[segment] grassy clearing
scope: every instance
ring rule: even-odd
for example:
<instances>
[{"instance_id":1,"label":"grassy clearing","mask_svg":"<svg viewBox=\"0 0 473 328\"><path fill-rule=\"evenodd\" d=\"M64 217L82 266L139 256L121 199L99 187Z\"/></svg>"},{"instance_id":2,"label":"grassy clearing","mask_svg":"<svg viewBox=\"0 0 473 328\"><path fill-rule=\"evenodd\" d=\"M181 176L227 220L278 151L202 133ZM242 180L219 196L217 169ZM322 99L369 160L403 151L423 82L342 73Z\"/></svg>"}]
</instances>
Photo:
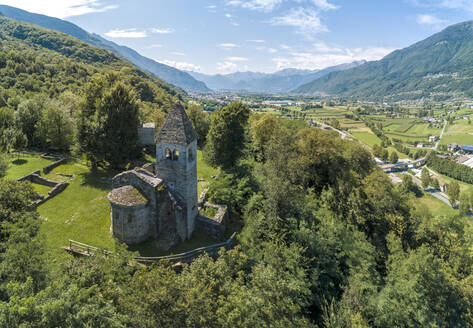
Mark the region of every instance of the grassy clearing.
<instances>
[{"instance_id":1,"label":"grassy clearing","mask_svg":"<svg viewBox=\"0 0 473 328\"><path fill-rule=\"evenodd\" d=\"M450 134L446 134L442 137L441 144L449 144L453 142L454 142L461 145L468 144L473 144L473 135L469 134L452 134L448 133Z\"/></svg>"},{"instance_id":2,"label":"grassy clearing","mask_svg":"<svg viewBox=\"0 0 473 328\"><path fill-rule=\"evenodd\" d=\"M413 203L416 207L422 206L426 206L431 214L434 216L448 216L448 217L457 215L458 211L454 209L450 206L441 201L429 194L425 193L424 192L424 196L415 199Z\"/></svg>"},{"instance_id":3,"label":"grassy clearing","mask_svg":"<svg viewBox=\"0 0 473 328\"><path fill-rule=\"evenodd\" d=\"M423 136L427 135L432 136L439 136L441 131L441 129L433 128L429 128L429 124L425 123L420 123L422 124L416 124L406 131L406 134Z\"/></svg>"},{"instance_id":4,"label":"grassy clearing","mask_svg":"<svg viewBox=\"0 0 473 328\"><path fill-rule=\"evenodd\" d=\"M48 193L52 188L47 186L42 185L34 183L32 185L34 190L44 196L46 196Z\"/></svg>"},{"instance_id":5,"label":"grassy clearing","mask_svg":"<svg viewBox=\"0 0 473 328\"><path fill-rule=\"evenodd\" d=\"M368 132L352 132L351 134L356 138L367 145L371 147L375 144L379 144L382 142L381 141L375 134Z\"/></svg>"},{"instance_id":6,"label":"grassy clearing","mask_svg":"<svg viewBox=\"0 0 473 328\"><path fill-rule=\"evenodd\" d=\"M11 179L16 179L21 177L36 170L41 169L46 166L53 162L50 160L44 159L37 155L30 155L24 154L18 155L14 155L10 155L9 161L10 163L9 170L8 170L6 178Z\"/></svg>"},{"instance_id":7,"label":"grassy clearing","mask_svg":"<svg viewBox=\"0 0 473 328\"><path fill-rule=\"evenodd\" d=\"M115 242L109 233L110 217L110 209L108 200L106 196L111 189L110 180L116 172L107 172L101 171L92 173L88 167L79 163L71 163L57 167L46 177L54 179L58 173L75 175L65 191L38 207L38 211L45 221L41 227L41 234L51 252L56 256L61 252L60 247L67 245L69 239L95 246L113 250Z\"/></svg>"}]
</instances>

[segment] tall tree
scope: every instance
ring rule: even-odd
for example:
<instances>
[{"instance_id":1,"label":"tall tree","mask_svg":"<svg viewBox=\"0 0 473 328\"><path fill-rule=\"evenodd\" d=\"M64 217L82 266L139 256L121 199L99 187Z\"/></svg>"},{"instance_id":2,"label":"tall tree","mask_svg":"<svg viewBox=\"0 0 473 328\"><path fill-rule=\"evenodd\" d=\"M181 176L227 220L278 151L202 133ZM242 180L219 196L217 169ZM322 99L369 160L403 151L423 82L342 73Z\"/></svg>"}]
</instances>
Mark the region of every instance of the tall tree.
<instances>
[{"instance_id":1,"label":"tall tree","mask_svg":"<svg viewBox=\"0 0 473 328\"><path fill-rule=\"evenodd\" d=\"M3 153L0 153L0 179L6 176L7 171L9 166L9 163L7 155Z\"/></svg>"},{"instance_id":2,"label":"tall tree","mask_svg":"<svg viewBox=\"0 0 473 328\"><path fill-rule=\"evenodd\" d=\"M85 97L80 109L78 124L78 133L79 151L85 154L87 159L91 161L93 167L109 165L116 168L123 167L128 160L136 158L139 154L139 139L138 135L139 117L138 105L134 95L129 87L118 81L119 76L114 74L108 74L105 76L94 79L88 86Z\"/></svg>"},{"instance_id":3,"label":"tall tree","mask_svg":"<svg viewBox=\"0 0 473 328\"><path fill-rule=\"evenodd\" d=\"M250 112L248 108L242 102L236 102L227 106L220 110L215 111L211 116L211 121L207 144L205 150L206 159L212 166L220 166L224 168L232 168L240 157L245 141L245 130Z\"/></svg>"},{"instance_id":4,"label":"tall tree","mask_svg":"<svg viewBox=\"0 0 473 328\"><path fill-rule=\"evenodd\" d=\"M392 151L389 158L389 161L394 164L398 162L398 155L396 151Z\"/></svg>"},{"instance_id":5,"label":"tall tree","mask_svg":"<svg viewBox=\"0 0 473 328\"><path fill-rule=\"evenodd\" d=\"M199 147L203 147L205 144L208 132L209 132L210 122L208 113L204 111L201 107L194 104L191 104L187 110L187 114L197 134L197 142Z\"/></svg>"},{"instance_id":6,"label":"tall tree","mask_svg":"<svg viewBox=\"0 0 473 328\"><path fill-rule=\"evenodd\" d=\"M251 131L252 139L257 158L264 161L264 149L267 144L271 138L276 127L277 121L273 115L268 113L257 119L251 120Z\"/></svg>"},{"instance_id":7,"label":"tall tree","mask_svg":"<svg viewBox=\"0 0 473 328\"><path fill-rule=\"evenodd\" d=\"M421 172L421 180L422 186L425 190L428 187L431 182L431 179L430 174L427 168L424 167Z\"/></svg>"},{"instance_id":8,"label":"tall tree","mask_svg":"<svg viewBox=\"0 0 473 328\"><path fill-rule=\"evenodd\" d=\"M447 194L449 198L449 200L452 206L454 206L459 199L460 193L460 187L458 183L459 182L453 181L448 186L447 190Z\"/></svg>"}]
</instances>

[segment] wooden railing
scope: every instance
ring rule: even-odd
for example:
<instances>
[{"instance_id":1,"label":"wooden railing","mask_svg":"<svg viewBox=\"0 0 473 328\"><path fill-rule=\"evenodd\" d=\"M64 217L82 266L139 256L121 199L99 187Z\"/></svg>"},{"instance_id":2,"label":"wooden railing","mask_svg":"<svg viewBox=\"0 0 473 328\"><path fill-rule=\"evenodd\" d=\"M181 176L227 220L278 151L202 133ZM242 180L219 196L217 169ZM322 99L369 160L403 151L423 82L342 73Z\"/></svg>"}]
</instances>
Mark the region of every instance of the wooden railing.
<instances>
[{"instance_id":1,"label":"wooden railing","mask_svg":"<svg viewBox=\"0 0 473 328\"><path fill-rule=\"evenodd\" d=\"M212 255L223 247L227 249L231 248L235 242L236 232L231 235L229 239L224 242L219 243L195 249L179 254L155 257L132 257L130 260L145 264L149 264L165 260L173 263L182 262L190 262L201 254L206 253ZM69 246L63 247L62 248L73 253L84 256L92 256L96 253L98 253L110 256L116 256L110 251L89 245L75 241L69 239Z\"/></svg>"}]
</instances>

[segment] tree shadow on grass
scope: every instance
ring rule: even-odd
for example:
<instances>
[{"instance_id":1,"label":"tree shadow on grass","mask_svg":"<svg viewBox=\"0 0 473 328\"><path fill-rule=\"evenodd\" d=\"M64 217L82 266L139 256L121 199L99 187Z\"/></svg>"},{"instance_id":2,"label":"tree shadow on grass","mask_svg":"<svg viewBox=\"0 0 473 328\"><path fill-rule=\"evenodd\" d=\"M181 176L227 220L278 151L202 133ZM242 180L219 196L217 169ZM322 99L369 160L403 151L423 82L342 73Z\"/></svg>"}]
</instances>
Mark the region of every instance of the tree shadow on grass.
<instances>
[{"instance_id":1,"label":"tree shadow on grass","mask_svg":"<svg viewBox=\"0 0 473 328\"><path fill-rule=\"evenodd\" d=\"M82 185L91 186L98 189L103 190L110 190L112 185L112 178L119 172L115 170L98 170L96 171L91 171L79 174L83 178L82 181L83 181Z\"/></svg>"},{"instance_id":2,"label":"tree shadow on grass","mask_svg":"<svg viewBox=\"0 0 473 328\"><path fill-rule=\"evenodd\" d=\"M12 161L12 164L17 165L22 165L27 163L28 161L25 159L14 159L16 160Z\"/></svg>"}]
</instances>

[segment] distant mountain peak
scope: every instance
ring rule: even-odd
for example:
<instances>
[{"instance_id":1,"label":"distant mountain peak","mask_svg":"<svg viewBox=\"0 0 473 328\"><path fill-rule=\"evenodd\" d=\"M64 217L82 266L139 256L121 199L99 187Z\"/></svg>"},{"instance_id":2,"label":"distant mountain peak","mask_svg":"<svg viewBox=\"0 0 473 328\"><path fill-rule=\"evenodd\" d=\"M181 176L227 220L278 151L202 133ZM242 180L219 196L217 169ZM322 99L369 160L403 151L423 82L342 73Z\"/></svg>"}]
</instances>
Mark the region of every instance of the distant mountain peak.
<instances>
[{"instance_id":1,"label":"distant mountain peak","mask_svg":"<svg viewBox=\"0 0 473 328\"><path fill-rule=\"evenodd\" d=\"M450 26L435 34L406 48L394 51L378 61L369 62L357 67L341 72L335 72L299 87L295 92L310 94L322 92L327 94L368 99L402 100L429 99L437 101L460 97L473 98L473 21L467 21Z\"/></svg>"},{"instance_id":2,"label":"distant mountain peak","mask_svg":"<svg viewBox=\"0 0 473 328\"><path fill-rule=\"evenodd\" d=\"M252 72L250 71L225 74L218 74L212 75L189 71L189 73L197 79L203 81L213 90L236 91L261 92L266 93L286 93L291 91L304 84L312 81L331 72L348 69L365 63L367 61L358 61L351 63L343 64L322 69L309 70L309 69L286 68L272 73Z\"/></svg>"}]
</instances>

